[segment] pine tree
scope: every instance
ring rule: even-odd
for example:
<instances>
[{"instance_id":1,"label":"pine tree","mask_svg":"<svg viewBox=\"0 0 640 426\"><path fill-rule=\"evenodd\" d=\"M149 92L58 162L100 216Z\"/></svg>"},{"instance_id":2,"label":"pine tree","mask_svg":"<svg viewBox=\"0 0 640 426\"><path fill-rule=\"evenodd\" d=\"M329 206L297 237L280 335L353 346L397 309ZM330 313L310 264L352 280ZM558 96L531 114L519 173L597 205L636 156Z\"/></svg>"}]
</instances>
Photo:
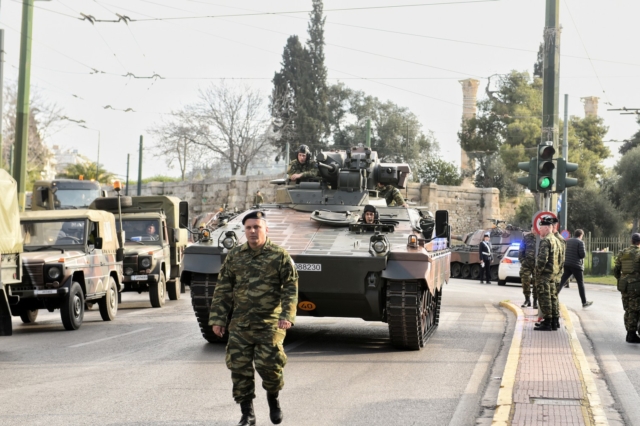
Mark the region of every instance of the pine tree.
<instances>
[{"instance_id":1,"label":"pine tree","mask_svg":"<svg viewBox=\"0 0 640 426\"><path fill-rule=\"evenodd\" d=\"M313 9L310 13L310 20L308 26L308 32L309 38L307 42L307 47L311 63L311 72L310 79L314 100L313 118L315 119L313 124L315 133L314 143L320 144L322 137L329 134L328 93L327 82L327 70L324 64L324 26L326 18L322 16L323 10L323 5L322 0L313 0Z\"/></svg>"}]
</instances>

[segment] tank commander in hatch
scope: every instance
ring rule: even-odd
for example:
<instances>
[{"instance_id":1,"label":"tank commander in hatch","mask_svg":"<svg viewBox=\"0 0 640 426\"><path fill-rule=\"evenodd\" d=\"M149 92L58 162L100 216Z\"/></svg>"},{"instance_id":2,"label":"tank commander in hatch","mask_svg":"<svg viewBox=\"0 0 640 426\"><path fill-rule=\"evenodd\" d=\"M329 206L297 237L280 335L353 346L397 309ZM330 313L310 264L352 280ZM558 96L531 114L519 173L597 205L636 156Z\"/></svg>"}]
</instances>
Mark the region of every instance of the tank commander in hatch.
<instances>
[{"instance_id":1,"label":"tank commander in hatch","mask_svg":"<svg viewBox=\"0 0 640 426\"><path fill-rule=\"evenodd\" d=\"M373 205L365 205L361 222L367 224L372 224L379 223L378 217L378 213L376 209Z\"/></svg>"},{"instance_id":2,"label":"tank commander in hatch","mask_svg":"<svg viewBox=\"0 0 640 426\"><path fill-rule=\"evenodd\" d=\"M395 206L408 207L402 195L399 190L391 185L384 185L379 182L377 184L377 188L380 198L384 198L388 206Z\"/></svg>"},{"instance_id":3,"label":"tank commander in hatch","mask_svg":"<svg viewBox=\"0 0 640 426\"><path fill-rule=\"evenodd\" d=\"M291 161L287 173L291 181L296 181L302 179L308 179L318 177L318 167L317 163L311 159L311 152L308 146L303 144L299 147L296 160Z\"/></svg>"}]
</instances>

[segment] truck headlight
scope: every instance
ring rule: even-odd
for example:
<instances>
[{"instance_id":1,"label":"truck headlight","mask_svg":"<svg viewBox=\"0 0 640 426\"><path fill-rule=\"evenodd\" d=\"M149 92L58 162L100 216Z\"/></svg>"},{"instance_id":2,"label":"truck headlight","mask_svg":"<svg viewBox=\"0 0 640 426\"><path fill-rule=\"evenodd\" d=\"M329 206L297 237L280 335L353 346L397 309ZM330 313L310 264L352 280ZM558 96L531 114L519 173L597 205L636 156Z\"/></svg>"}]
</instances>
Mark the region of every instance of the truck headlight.
<instances>
[{"instance_id":1,"label":"truck headlight","mask_svg":"<svg viewBox=\"0 0 640 426\"><path fill-rule=\"evenodd\" d=\"M48 273L48 277L53 280L57 280L61 275L61 271L59 267L54 267L56 266L49 268Z\"/></svg>"},{"instance_id":2,"label":"truck headlight","mask_svg":"<svg viewBox=\"0 0 640 426\"><path fill-rule=\"evenodd\" d=\"M151 260L149 257L145 257L140 260L140 264L143 269L146 269L150 267L151 265Z\"/></svg>"},{"instance_id":3,"label":"truck headlight","mask_svg":"<svg viewBox=\"0 0 640 426\"><path fill-rule=\"evenodd\" d=\"M124 269L124 274L128 276L133 274L133 268L129 267L128 267Z\"/></svg>"}]
</instances>

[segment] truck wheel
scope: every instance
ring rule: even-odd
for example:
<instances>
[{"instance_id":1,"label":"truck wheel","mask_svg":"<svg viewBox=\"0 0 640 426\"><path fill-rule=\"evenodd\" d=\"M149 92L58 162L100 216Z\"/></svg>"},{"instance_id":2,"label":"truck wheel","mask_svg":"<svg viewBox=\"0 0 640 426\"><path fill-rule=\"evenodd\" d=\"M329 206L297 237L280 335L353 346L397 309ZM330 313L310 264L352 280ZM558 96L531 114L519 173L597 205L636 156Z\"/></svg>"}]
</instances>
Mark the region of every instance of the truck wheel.
<instances>
[{"instance_id":1,"label":"truck wheel","mask_svg":"<svg viewBox=\"0 0 640 426\"><path fill-rule=\"evenodd\" d=\"M81 325L83 321L84 311L84 296L79 283L73 282L67 295L65 295L60 308L61 317L65 330L77 330Z\"/></svg>"},{"instance_id":2,"label":"truck wheel","mask_svg":"<svg viewBox=\"0 0 640 426\"><path fill-rule=\"evenodd\" d=\"M105 295L105 296L98 301L99 309L101 317L105 321L112 321L116 316L118 308L118 304L117 300L118 296L117 286L113 277L110 277L109 286Z\"/></svg>"},{"instance_id":3,"label":"truck wheel","mask_svg":"<svg viewBox=\"0 0 640 426\"><path fill-rule=\"evenodd\" d=\"M118 207L118 197L99 197L94 200L94 204L96 209L102 210L113 211L117 211ZM121 207L132 207L132 198L128 196L121 196L120 201Z\"/></svg>"},{"instance_id":4,"label":"truck wheel","mask_svg":"<svg viewBox=\"0 0 640 426\"><path fill-rule=\"evenodd\" d=\"M461 267L460 263L456 262L455 262L450 265L451 270L451 276L452 278L456 278L460 276L461 272Z\"/></svg>"},{"instance_id":5,"label":"truck wheel","mask_svg":"<svg viewBox=\"0 0 640 426\"><path fill-rule=\"evenodd\" d=\"M217 274L196 274L192 274L190 285L192 304L203 338L208 342L213 344L220 343L226 343L228 340L228 325L225 335L221 338L214 334L211 326L208 325L211 300L217 283ZM229 323L231 316L231 312L228 318Z\"/></svg>"},{"instance_id":6,"label":"truck wheel","mask_svg":"<svg viewBox=\"0 0 640 426\"><path fill-rule=\"evenodd\" d=\"M389 281L387 285L387 318L391 342L394 347L401 349L418 350L423 347L437 326L438 320L438 291L433 295L417 281Z\"/></svg>"},{"instance_id":7,"label":"truck wheel","mask_svg":"<svg viewBox=\"0 0 640 426\"><path fill-rule=\"evenodd\" d=\"M167 291L170 300L178 300L180 299L181 291L181 283L179 278L175 278L175 279L167 282Z\"/></svg>"},{"instance_id":8,"label":"truck wheel","mask_svg":"<svg viewBox=\"0 0 640 426\"><path fill-rule=\"evenodd\" d=\"M156 283L150 283L150 287L149 292L150 296L150 300L152 307L157 308L164 306L166 297L166 283L164 273L160 270L159 278Z\"/></svg>"},{"instance_id":9,"label":"truck wheel","mask_svg":"<svg viewBox=\"0 0 640 426\"><path fill-rule=\"evenodd\" d=\"M30 324L35 323L36 319L38 315L38 310L36 309L34 310L24 310L20 315L21 321L25 324Z\"/></svg>"}]
</instances>

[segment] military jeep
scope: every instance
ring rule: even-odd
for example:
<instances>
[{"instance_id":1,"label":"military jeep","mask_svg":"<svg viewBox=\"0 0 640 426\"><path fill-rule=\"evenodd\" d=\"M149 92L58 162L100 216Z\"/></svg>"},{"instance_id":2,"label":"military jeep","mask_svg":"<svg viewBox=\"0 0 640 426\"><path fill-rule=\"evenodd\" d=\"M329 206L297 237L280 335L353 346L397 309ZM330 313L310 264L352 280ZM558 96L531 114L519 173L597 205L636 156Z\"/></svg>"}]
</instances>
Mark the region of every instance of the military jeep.
<instances>
[{"instance_id":1,"label":"military jeep","mask_svg":"<svg viewBox=\"0 0 640 426\"><path fill-rule=\"evenodd\" d=\"M122 289L123 266L118 242L114 215L107 212L82 209L78 210L23 212L20 219L24 246L23 260L23 278L20 283L8 285L8 294L19 301L11 307L12 315L19 316L25 324L35 323L39 309L46 309L52 312L59 308L62 322L66 330L76 330L81 326L84 316L85 302L97 302L102 319L109 322L115 318L118 307L118 294Z\"/></svg>"},{"instance_id":2,"label":"military jeep","mask_svg":"<svg viewBox=\"0 0 640 426\"><path fill-rule=\"evenodd\" d=\"M8 295L8 285L20 283L21 279L21 267L22 237L20 231L20 221L16 181L4 170L0 168L0 191L3 195L3 200L0 204L0 336L12 336L12 327L10 303L16 302L16 298Z\"/></svg>"}]
</instances>

